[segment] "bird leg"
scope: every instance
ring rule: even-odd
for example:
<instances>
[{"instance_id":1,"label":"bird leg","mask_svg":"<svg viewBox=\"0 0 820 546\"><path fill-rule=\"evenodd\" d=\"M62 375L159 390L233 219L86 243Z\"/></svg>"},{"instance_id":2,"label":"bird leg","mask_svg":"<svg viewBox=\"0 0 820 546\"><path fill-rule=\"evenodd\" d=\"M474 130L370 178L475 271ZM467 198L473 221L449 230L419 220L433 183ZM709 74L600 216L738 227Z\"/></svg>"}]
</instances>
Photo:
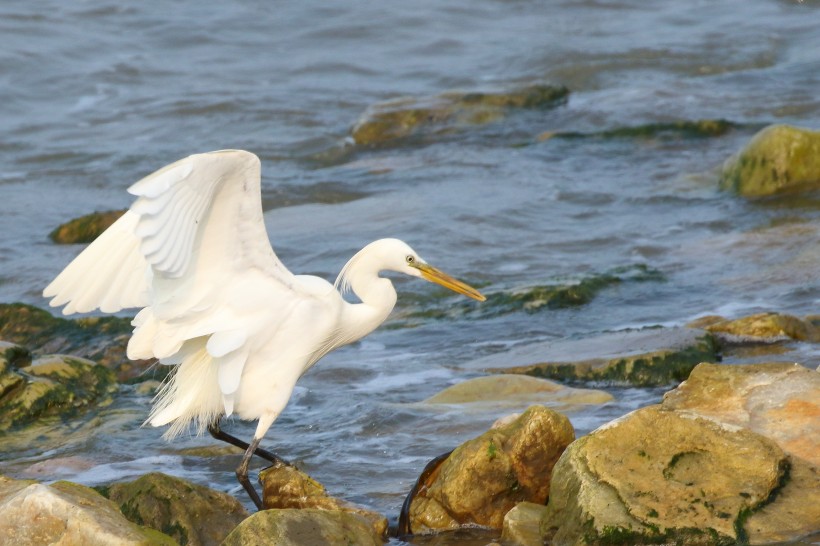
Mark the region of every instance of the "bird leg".
<instances>
[{"instance_id":1,"label":"bird leg","mask_svg":"<svg viewBox=\"0 0 820 546\"><path fill-rule=\"evenodd\" d=\"M225 442L245 450L249 449L249 444L232 435L222 431L218 421L208 426L208 431L214 438ZM252 452L275 465L281 464L288 466L293 466L290 462L269 451L259 447L257 441L257 446Z\"/></svg>"},{"instance_id":2,"label":"bird leg","mask_svg":"<svg viewBox=\"0 0 820 546\"><path fill-rule=\"evenodd\" d=\"M238 480L256 506L258 510L262 510L263 508L262 502L258 494L250 482L248 475L248 471L249 463L261 440L261 438L254 438L246 450L239 466L236 470L236 475Z\"/></svg>"}]
</instances>

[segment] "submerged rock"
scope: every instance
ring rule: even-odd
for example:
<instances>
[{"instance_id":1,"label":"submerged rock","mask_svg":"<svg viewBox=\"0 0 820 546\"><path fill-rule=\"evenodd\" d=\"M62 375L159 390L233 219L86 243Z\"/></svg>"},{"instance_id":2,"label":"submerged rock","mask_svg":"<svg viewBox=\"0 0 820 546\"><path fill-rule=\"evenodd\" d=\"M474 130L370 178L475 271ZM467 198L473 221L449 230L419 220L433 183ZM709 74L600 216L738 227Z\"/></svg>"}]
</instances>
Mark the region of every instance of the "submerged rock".
<instances>
[{"instance_id":1,"label":"submerged rock","mask_svg":"<svg viewBox=\"0 0 820 546\"><path fill-rule=\"evenodd\" d=\"M772 125L758 132L741 152L725 161L719 186L723 189L730 190L746 197L762 197L780 194L815 191L820 190L820 132L786 125Z\"/></svg>"},{"instance_id":2,"label":"submerged rock","mask_svg":"<svg viewBox=\"0 0 820 546\"><path fill-rule=\"evenodd\" d=\"M622 127L604 131L590 133L568 132L543 133L538 139L543 141L552 138L631 138L654 139L705 138L722 136L739 126L735 123L722 119L707 119L703 120L684 120L668 122L650 123L636 126Z\"/></svg>"},{"instance_id":3,"label":"submerged rock","mask_svg":"<svg viewBox=\"0 0 820 546\"><path fill-rule=\"evenodd\" d=\"M684 380L698 363L715 359L717 346L712 335L703 331L686 328L653 328L609 333L589 338L540 343L516 348L511 351L472 361L467 366L471 369L479 369L491 372L523 374L568 382L591 381L598 383L649 386L665 385Z\"/></svg>"},{"instance_id":4,"label":"submerged rock","mask_svg":"<svg viewBox=\"0 0 820 546\"><path fill-rule=\"evenodd\" d=\"M348 512L357 516L369 524L374 536L385 537L387 532L388 524L386 517L375 512L329 495L323 486L305 473L292 466L284 465L275 465L260 471L259 480L263 487L263 509L312 509L325 510L333 512Z\"/></svg>"},{"instance_id":5,"label":"submerged rock","mask_svg":"<svg viewBox=\"0 0 820 546\"><path fill-rule=\"evenodd\" d=\"M119 380L124 381L140 377L151 378L145 373L155 361L131 361L127 359L126 349L132 330L131 319L116 317L90 317L75 319L66 319L55 317L45 310L27 304L0 304L0 338L29 348L33 354L55 353L76 355L87 358L115 371ZM159 367L159 372L166 372L168 367Z\"/></svg>"},{"instance_id":6,"label":"submerged rock","mask_svg":"<svg viewBox=\"0 0 820 546\"><path fill-rule=\"evenodd\" d=\"M41 418L54 416L69 417L86 408L105 405L111 402L110 395L118 389L115 376L111 371L88 360L60 355L49 355L35 360L32 364L17 371L8 370L0 360L0 384L5 386L0 401L0 431L5 431L17 426L28 424Z\"/></svg>"},{"instance_id":7,"label":"submerged rock","mask_svg":"<svg viewBox=\"0 0 820 546\"><path fill-rule=\"evenodd\" d=\"M0 476L0 536L5 546L39 546L43 544L59 544L63 546L109 546L113 544L125 546L176 546L176 542L168 536L153 530L140 527L127 520L112 502L104 498L92 489L68 482L58 482L50 486L27 480L15 480Z\"/></svg>"},{"instance_id":8,"label":"submerged rock","mask_svg":"<svg viewBox=\"0 0 820 546\"><path fill-rule=\"evenodd\" d=\"M366 146L384 145L396 139L419 135L425 131L451 129L464 126L484 124L502 119L510 109L530 109L555 107L569 95L568 88L537 84L506 91L494 92L448 92L434 97L416 98L401 98L377 104L369 108L351 130L351 136L357 145Z\"/></svg>"},{"instance_id":9,"label":"submerged rock","mask_svg":"<svg viewBox=\"0 0 820 546\"><path fill-rule=\"evenodd\" d=\"M519 502L526 501L544 504L549 494L552 468L559 456L574 438L574 430L568 419L555 411L539 406L533 406L512 422L490 431L459 446L420 484L409 504L409 532L420 533L476 525L501 529L505 514Z\"/></svg>"},{"instance_id":10,"label":"submerged rock","mask_svg":"<svg viewBox=\"0 0 820 546\"><path fill-rule=\"evenodd\" d=\"M820 327L807 320L785 314L771 312L756 314L732 320L717 316L710 316L699 319L689 326L702 328L713 333L724 343L730 344L737 343L771 343L791 339L801 341L820 342Z\"/></svg>"},{"instance_id":11,"label":"submerged rock","mask_svg":"<svg viewBox=\"0 0 820 546\"><path fill-rule=\"evenodd\" d=\"M257 512L238 525L222 542L222 546L244 546L252 544L270 544L294 546L339 545L379 546L383 544L382 537L376 534L368 522L359 515L346 511L336 511L308 508L303 509L273 509Z\"/></svg>"},{"instance_id":12,"label":"submerged rock","mask_svg":"<svg viewBox=\"0 0 820 546\"><path fill-rule=\"evenodd\" d=\"M125 213L125 210L115 210L117 211L96 212L74 219L61 225L56 228L49 234L49 238L54 242L60 244L69 244L90 243Z\"/></svg>"},{"instance_id":13,"label":"submerged rock","mask_svg":"<svg viewBox=\"0 0 820 546\"><path fill-rule=\"evenodd\" d=\"M819 453L820 374L795 365L722 366L702 363L679 388L667 394L662 404L643 408L608 424L572 444L555 466L548 510L542 522L542 534L555 545L646 543L709 544L759 544L796 539L820 528L820 472L814 460L804 458L805 453ZM793 420L778 420L794 413ZM797 436L809 437L795 442Z\"/></svg>"},{"instance_id":14,"label":"submerged rock","mask_svg":"<svg viewBox=\"0 0 820 546\"><path fill-rule=\"evenodd\" d=\"M463 409L476 408L494 408L536 404L564 410L575 406L591 404L602 404L613 400L613 395L600 390L574 388L544 379L522 375L502 374L471 379L452 386L423 401L424 405L460 405Z\"/></svg>"},{"instance_id":15,"label":"submerged rock","mask_svg":"<svg viewBox=\"0 0 820 546\"><path fill-rule=\"evenodd\" d=\"M159 473L150 473L128 483L117 483L101 489L101 493L117 504L127 519L142 526L146 526L170 536L182 545L197 546L218 546L233 529L249 515L238 500L227 494L174 477Z\"/></svg>"}]
</instances>

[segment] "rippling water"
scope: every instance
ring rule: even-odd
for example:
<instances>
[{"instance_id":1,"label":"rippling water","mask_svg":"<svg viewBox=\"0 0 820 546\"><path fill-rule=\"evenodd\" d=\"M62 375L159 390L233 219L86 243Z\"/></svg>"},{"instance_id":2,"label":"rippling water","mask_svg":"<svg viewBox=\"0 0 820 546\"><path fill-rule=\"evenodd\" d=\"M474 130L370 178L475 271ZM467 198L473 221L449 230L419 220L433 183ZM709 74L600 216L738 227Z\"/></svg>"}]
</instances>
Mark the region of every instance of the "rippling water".
<instances>
[{"instance_id":1,"label":"rippling water","mask_svg":"<svg viewBox=\"0 0 820 546\"><path fill-rule=\"evenodd\" d=\"M39 292L80 249L53 245L46 236L57 224L90 211L127 207L126 186L161 166L191 153L223 148L246 148L262 157L267 226L277 253L292 270L333 278L348 257L373 238L402 237L432 263L488 290L504 290L603 272L615 267L643 263L664 273L666 281L616 285L582 308L422 322L414 328L386 328L327 357L302 380L294 398L265 441L301 465L335 493L395 516L409 486L428 459L483 431L498 415L426 411L410 405L468 376L457 365L520 343L583 336L626 327L681 324L703 314L735 315L772 310L797 314L817 313L820 228L817 203L793 201L750 203L716 190L718 167L763 125L780 122L820 129L820 3L809 1L643 2L638 0L565 2L293 2L72 2L7 0L0 8L0 300L46 305ZM150 399L130 391L102 413L48 443L21 445L18 458L3 454L8 472L23 475L31 464L50 457L78 457L58 476L95 484L159 469L242 495L232 479L235 457L199 458L180 455L176 448L213 443L205 438L166 445L157 430L139 429ZM426 97L453 89L474 90L504 88L538 82L568 86L569 101L555 109L517 112L500 121L424 140L373 149L351 148L348 131L369 105L400 96ZM547 132L597 133L641 124L710 118L730 120L736 127L723 136L699 139L678 135L538 139ZM580 434L660 396L662 390L612 389L617 402L570 415ZM420 297L434 290L427 284L398 280L399 292ZM817 365L817 351L803 347L799 358ZM235 422L233 432L250 436L251 426ZM443 296L443 308L458 300Z\"/></svg>"}]
</instances>

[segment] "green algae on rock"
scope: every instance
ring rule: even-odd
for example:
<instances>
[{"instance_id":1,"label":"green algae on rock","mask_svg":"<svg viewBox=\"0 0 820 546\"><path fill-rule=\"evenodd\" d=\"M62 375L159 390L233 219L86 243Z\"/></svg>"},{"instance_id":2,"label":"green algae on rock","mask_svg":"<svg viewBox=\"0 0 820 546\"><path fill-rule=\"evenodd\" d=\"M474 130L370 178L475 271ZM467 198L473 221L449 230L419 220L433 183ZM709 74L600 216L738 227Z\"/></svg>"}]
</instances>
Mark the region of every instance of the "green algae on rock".
<instances>
[{"instance_id":1,"label":"green algae on rock","mask_svg":"<svg viewBox=\"0 0 820 546\"><path fill-rule=\"evenodd\" d=\"M820 132L787 125L772 125L758 132L742 150L724 163L719 186L725 190L729 190L746 197L755 198L784 194L820 191Z\"/></svg>"},{"instance_id":2,"label":"green algae on rock","mask_svg":"<svg viewBox=\"0 0 820 546\"><path fill-rule=\"evenodd\" d=\"M464 367L498 373L510 373L523 374L566 382L591 382L609 384L625 384L641 386L653 386L666 385L684 380L698 363L715 359L717 348L713 335L707 332L685 328L648 328L648 329L606 333L593 337L540 343L519 347L514 350L490 356L467 363Z\"/></svg>"},{"instance_id":3,"label":"green algae on rock","mask_svg":"<svg viewBox=\"0 0 820 546\"><path fill-rule=\"evenodd\" d=\"M150 473L128 483L117 483L99 489L102 494L117 504L125 517L136 524L157 530L175 539L180 545L197 546L218 546L233 529L249 515L238 500L227 494L174 477L159 473Z\"/></svg>"},{"instance_id":4,"label":"green algae on rock","mask_svg":"<svg viewBox=\"0 0 820 546\"><path fill-rule=\"evenodd\" d=\"M374 546L382 546L383 542L382 537L375 534L366 520L359 515L346 511L337 511L306 508L302 509L272 509L259 511L240 523L222 542L222 546L245 546L251 544L270 544L294 546L339 545Z\"/></svg>"},{"instance_id":5,"label":"green algae on rock","mask_svg":"<svg viewBox=\"0 0 820 546\"><path fill-rule=\"evenodd\" d=\"M29 348L35 354L55 353L76 355L93 360L101 365L114 371L121 382L137 378L153 378L144 372L150 368L154 361L131 361L127 359L126 349L132 330L131 319L118 317L87 317L76 319L66 319L54 316L47 311L34 306L20 303L0 303L0 339L15 343ZM165 372L165 367L160 367L159 372Z\"/></svg>"},{"instance_id":6,"label":"green algae on rock","mask_svg":"<svg viewBox=\"0 0 820 546\"><path fill-rule=\"evenodd\" d=\"M56 228L49 234L49 238L54 242L60 244L80 244L89 243L94 240L124 214L125 210L114 210L116 211L96 212L72 220L61 225Z\"/></svg>"},{"instance_id":7,"label":"green algae on rock","mask_svg":"<svg viewBox=\"0 0 820 546\"><path fill-rule=\"evenodd\" d=\"M534 405L511 422L490 430L456 448L416 490L409 506L409 530L415 533L456 528L465 525L476 525L502 529L505 514L519 502L526 501L544 504L549 494L551 470L557 459L574 438L574 430L566 416L547 408Z\"/></svg>"},{"instance_id":8,"label":"green algae on rock","mask_svg":"<svg viewBox=\"0 0 820 546\"><path fill-rule=\"evenodd\" d=\"M22 368L17 372L6 369L4 373L0 373L0 384L7 386L0 400L0 431L6 431L13 428L31 423L42 418L59 416L63 418L72 416L89 407L98 407L112 402L110 395L119 389L113 372L86 359L60 355L50 355L36 359L30 366Z\"/></svg>"},{"instance_id":9,"label":"green algae on rock","mask_svg":"<svg viewBox=\"0 0 820 546\"><path fill-rule=\"evenodd\" d=\"M351 135L356 144L362 146L377 146L386 144L397 139L418 135L425 131L453 129L459 127L486 124L503 118L511 109L533 109L554 107L566 99L569 93L566 87L536 84L505 91L491 92L466 92L454 91L431 97L419 98L406 97L377 104L369 108L351 130Z\"/></svg>"},{"instance_id":10,"label":"green algae on rock","mask_svg":"<svg viewBox=\"0 0 820 546\"><path fill-rule=\"evenodd\" d=\"M620 127L603 131L586 133L568 132L543 133L538 140L546 140L550 138L627 138L660 139L707 138L723 136L739 126L738 124L722 119L691 120L651 123L634 126Z\"/></svg>"},{"instance_id":11,"label":"green algae on rock","mask_svg":"<svg viewBox=\"0 0 820 546\"><path fill-rule=\"evenodd\" d=\"M0 476L0 535L5 546L38 546L42 544L59 544L63 546L106 546L114 544L125 546L176 546L177 542L165 535L152 529L141 527L127 520L114 504L92 489L74 483L61 481L50 485L41 484L31 480L14 480Z\"/></svg>"}]
</instances>

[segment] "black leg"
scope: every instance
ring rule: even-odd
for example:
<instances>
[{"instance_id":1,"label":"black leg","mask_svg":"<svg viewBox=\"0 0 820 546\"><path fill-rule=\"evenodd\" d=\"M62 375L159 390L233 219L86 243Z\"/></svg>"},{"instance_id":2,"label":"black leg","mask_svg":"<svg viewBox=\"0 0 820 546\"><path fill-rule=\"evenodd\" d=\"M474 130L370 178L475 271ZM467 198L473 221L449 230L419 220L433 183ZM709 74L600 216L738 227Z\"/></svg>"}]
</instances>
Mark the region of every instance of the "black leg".
<instances>
[{"instance_id":1,"label":"black leg","mask_svg":"<svg viewBox=\"0 0 820 546\"><path fill-rule=\"evenodd\" d=\"M250 460L257 448L261 439L257 438L254 438L246 450L241 462L239 466L236 470L236 475L238 480L256 506L258 510L263 510L262 502L258 494L248 479L248 469Z\"/></svg>"},{"instance_id":2,"label":"black leg","mask_svg":"<svg viewBox=\"0 0 820 546\"><path fill-rule=\"evenodd\" d=\"M249 449L249 444L236 437L222 431L218 421L208 426L208 431L214 438L225 442L245 450ZM282 464L288 466L293 466L292 464L273 453L258 447L258 441L257 446L253 451L254 454L274 464Z\"/></svg>"}]
</instances>

